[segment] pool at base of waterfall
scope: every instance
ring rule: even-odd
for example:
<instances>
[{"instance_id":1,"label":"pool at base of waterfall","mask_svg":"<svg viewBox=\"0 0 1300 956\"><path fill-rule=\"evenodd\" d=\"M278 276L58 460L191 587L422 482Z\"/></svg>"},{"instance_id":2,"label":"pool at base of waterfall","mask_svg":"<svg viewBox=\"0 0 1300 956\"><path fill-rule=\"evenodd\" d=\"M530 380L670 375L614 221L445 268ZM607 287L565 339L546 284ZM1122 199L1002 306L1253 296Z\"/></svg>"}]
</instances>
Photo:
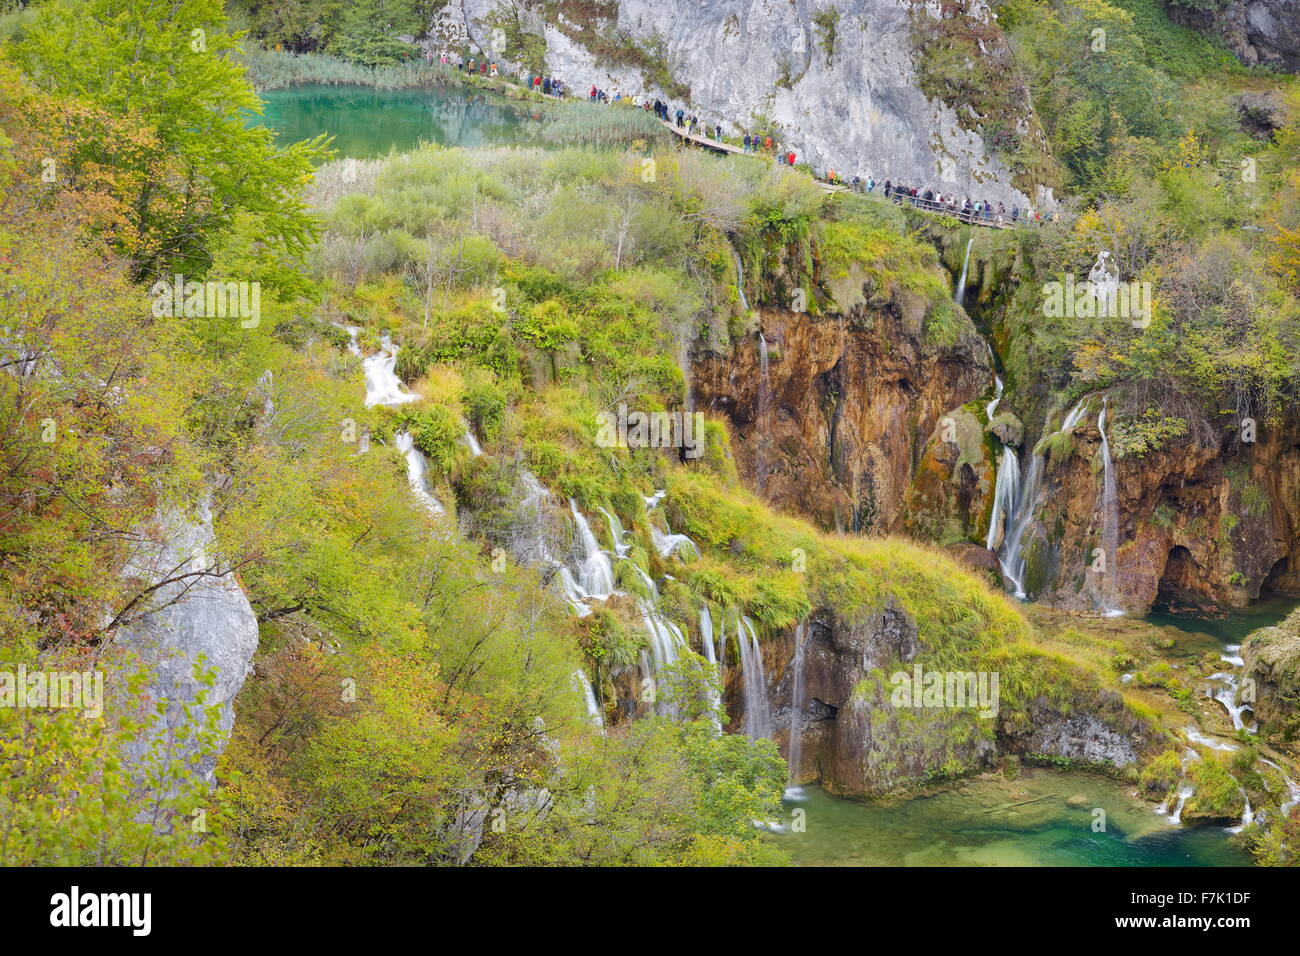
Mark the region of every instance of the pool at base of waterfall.
<instances>
[{"instance_id":1,"label":"pool at base of waterfall","mask_svg":"<svg viewBox=\"0 0 1300 956\"><path fill-rule=\"evenodd\" d=\"M1087 773L1026 769L1014 778L984 774L926 794L899 800L864 802L836 798L815 785L799 788L797 800L785 800L782 829L767 836L788 852L798 866L1245 866L1252 864L1249 854L1235 845L1224 828L1216 826L1172 827L1146 802L1133 796L1133 785Z\"/></svg>"}]
</instances>

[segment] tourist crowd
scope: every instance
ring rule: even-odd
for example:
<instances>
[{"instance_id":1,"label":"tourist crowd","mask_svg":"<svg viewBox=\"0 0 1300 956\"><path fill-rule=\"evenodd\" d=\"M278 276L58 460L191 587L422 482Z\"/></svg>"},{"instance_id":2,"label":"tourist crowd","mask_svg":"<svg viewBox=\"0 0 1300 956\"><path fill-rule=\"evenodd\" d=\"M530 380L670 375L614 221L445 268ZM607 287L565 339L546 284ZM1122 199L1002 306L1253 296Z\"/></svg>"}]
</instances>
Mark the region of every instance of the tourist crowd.
<instances>
[{"instance_id":1,"label":"tourist crowd","mask_svg":"<svg viewBox=\"0 0 1300 956\"><path fill-rule=\"evenodd\" d=\"M1024 223L1039 223L1059 217L1059 213L1043 215L1040 210L1015 206L1008 212L1003 202L998 202L996 207L988 200L974 200L966 196L947 195L928 188L910 187L886 179L881 190L884 197L898 204L909 203L916 207L948 214L967 222L981 222L999 227ZM645 110L689 135L702 135L721 144L725 143L721 125L702 127L699 117L679 107L674 110L665 101L615 92L613 96L593 83L586 94L589 101L603 105L622 105ZM745 131L741 140L742 152L772 155L778 163L793 166L798 162L796 152L766 134L762 136ZM551 76L533 75L523 80L531 89L546 96L565 97L570 91L566 84ZM874 193L878 184L875 178L855 176L846 182L834 169L829 169L823 181L868 194ZM497 63L460 56L456 69L467 73L493 77L499 76ZM450 66L448 53L442 53L440 63ZM432 61L433 53L425 54Z\"/></svg>"}]
</instances>

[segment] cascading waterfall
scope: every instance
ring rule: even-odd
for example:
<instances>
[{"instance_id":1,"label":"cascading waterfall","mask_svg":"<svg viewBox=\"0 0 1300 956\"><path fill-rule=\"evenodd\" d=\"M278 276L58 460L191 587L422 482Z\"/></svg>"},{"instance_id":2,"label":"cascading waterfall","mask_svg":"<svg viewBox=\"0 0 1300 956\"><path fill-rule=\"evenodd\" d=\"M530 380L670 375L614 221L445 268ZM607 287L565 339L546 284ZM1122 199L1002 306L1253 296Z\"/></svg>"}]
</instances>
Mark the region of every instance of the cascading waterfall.
<instances>
[{"instance_id":1,"label":"cascading waterfall","mask_svg":"<svg viewBox=\"0 0 1300 956\"><path fill-rule=\"evenodd\" d=\"M1288 790L1289 800L1279 806L1279 813L1284 817L1289 816L1291 809L1300 803L1300 785L1290 778L1281 767L1269 759L1261 757L1260 761L1271 767L1281 775Z\"/></svg>"},{"instance_id":2,"label":"cascading waterfall","mask_svg":"<svg viewBox=\"0 0 1300 956\"><path fill-rule=\"evenodd\" d=\"M1194 725L1189 725L1183 731L1189 741L1214 750L1225 752L1234 752L1238 749L1235 745L1217 739L1201 732Z\"/></svg>"},{"instance_id":3,"label":"cascading waterfall","mask_svg":"<svg viewBox=\"0 0 1300 956\"><path fill-rule=\"evenodd\" d=\"M366 386L365 407L376 405L395 406L410 402L420 398L417 394L407 390L395 372L395 368L399 349L386 335L381 341L381 351L362 360Z\"/></svg>"},{"instance_id":4,"label":"cascading waterfall","mask_svg":"<svg viewBox=\"0 0 1300 956\"><path fill-rule=\"evenodd\" d=\"M708 697L712 712L712 721L717 732L721 731L720 713L721 709L721 672L714 649L714 637L712 619L707 603L701 603L699 622L702 650L711 670L711 681Z\"/></svg>"},{"instance_id":5,"label":"cascading waterfall","mask_svg":"<svg viewBox=\"0 0 1300 956\"><path fill-rule=\"evenodd\" d=\"M786 790L786 798L798 797L803 793L798 786L798 778L801 762L801 739L803 727L803 716L805 708L805 692L803 676L806 639L806 624L802 622L796 627L795 638L795 649L792 667L792 678L788 752L789 773L791 786Z\"/></svg>"},{"instance_id":6,"label":"cascading waterfall","mask_svg":"<svg viewBox=\"0 0 1300 956\"><path fill-rule=\"evenodd\" d=\"M1004 384L1002 378L995 371L994 378L994 398L990 401L986 407L986 416L991 422L1003 395L1004 389ZM991 358L993 353L990 346L989 350Z\"/></svg>"},{"instance_id":7,"label":"cascading waterfall","mask_svg":"<svg viewBox=\"0 0 1300 956\"><path fill-rule=\"evenodd\" d=\"M1004 509L1005 532L999 558L1002 572L1012 584L1016 598L1027 599L1024 584L1026 561L1023 549L1026 534L1033 525L1040 501L1042 481L1045 470L1045 455L1033 452L1022 481L1017 479L1017 487L1013 496L1007 489L995 487L995 499L1014 500L1014 506ZM1087 398L1079 401L1066 416L1058 433L1073 430L1087 410ZM1000 465L998 479L999 484L1012 482L1009 467L1005 479Z\"/></svg>"},{"instance_id":8,"label":"cascading waterfall","mask_svg":"<svg viewBox=\"0 0 1300 956\"><path fill-rule=\"evenodd\" d=\"M1238 681L1235 674L1224 672L1216 672L1207 679L1214 682L1218 686L1207 695L1223 706L1232 721L1235 730L1243 730L1248 729L1243 718L1243 714L1252 709L1248 703L1238 703Z\"/></svg>"},{"instance_id":9,"label":"cascading waterfall","mask_svg":"<svg viewBox=\"0 0 1300 956\"><path fill-rule=\"evenodd\" d=\"M573 679L584 700L588 717L593 725L603 730L603 718L595 696L593 687L585 672L581 668L574 670Z\"/></svg>"},{"instance_id":10,"label":"cascading waterfall","mask_svg":"<svg viewBox=\"0 0 1300 956\"><path fill-rule=\"evenodd\" d=\"M968 269L969 260L974 238L973 230L965 248L963 263L954 296L955 302L960 306L964 306L964 299Z\"/></svg>"},{"instance_id":11,"label":"cascading waterfall","mask_svg":"<svg viewBox=\"0 0 1300 956\"><path fill-rule=\"evenodd\" d=\"M752 739L766 738L771 739L773 735L772 721L760 644L753 624L748 618L742 616L737 619L737 636L740 649L744 686L745 712L745 733Z\"/></svg>"},{"instance_id":12,"label":"cascading waterfall","mask_svg":"<svg viewBox=\"0 0 1300 956\"><path fill-rule=\"evenodd\" d=\"M1255 815L1250 803L1249 798L1244 789L1241 792L1244 802L1244 807L1240 825L1224 828L1230 833L1240 833L1254 822Z\"/></svg>"},{"instance_id":13,"label":"cascading waterfall","mask_svg":"<svg viewBox=\"0 0 1300 956\"><path fill-rule=\"evenodd\" d=\"M426 476L427 462L423 454L415 447L413 438L409 432L403 430L394 435L395 446L404 457L406 462L408 482L413 492L430 513L436 516L444 515L445 510L442 504L429 490Z\"/></svg>"},{"instance_id":14,"label":"cascading waterfall","mask_svg":"<svg viewBox=\"0 0 1300 956\"><path fill-rule=\"evenodd\" d=\"M737 283L736 287L742 308L747 312L749 311L749 305L744 290L745 279L742 261L739 253L733 249L733 257L737 273Z\"/></svg>"},{"instance_id":15,"label":"cascading waterfall","mask_svg":"<svg viewBox=\"0 0 1300 956\"><path fill-rule=\"evenodd\" d=\"M606 599L613 593L615 589L612 565L608 556L601 548L585 517L577 508L574 500L570 499L569 504L578 530L584 553L579 566L577 581L587 598Z\"/></svg>"},{"instance_id":16,"label":"cascading waterfall","mask_svg":"<svg viewBox=\"0 0 1300 956\"><path fill-rule=\"evenodd\" d=\"M665 618L658 612L657 603L659 595L658 589L652 578L636 563L629 564L650 593L650 598L636 597L636 602L651 641L652 667L647 665L643 668L646 674L654 673L677 660L680 648L686 645L685 636L678 626Z\"/></svg>"},{"instance_id":17,"label":"cascading waterfall","mask_svg":"<svg viewBox=\"0 0 1300 956\"><path fill-rule=\"evenodd\" d=\"M1003 542L1006 531L1005 524L1015 511L1020 489L1020 465L1018 456L1011 446L1003 445L997 473L990 523L986 539L986 548L996 551Z\"/></svg>"},{"instance_id":18,"label":"cascading waterfall","mask_svg":"<svg viewBox=\"0 0 1300 956\"><path fill-rule=\"evenodd\" d=\"M530 549L532 560L556 569L556 577L573 613L581 618L589 615L591 610L586 603L588 595L579 584L568 567L554 557L539 523L537 536ZM523 469L518 477L524 491L520 503L523 510L534 512L540 516L552 500L552 495L529 470Z\"/></svg>"},{"instance_id":19,"label":"cascading waterfall","mask_svg":"<svg viewBox=\"0 0 1300 956\"><path fill-rule=\"evenodd\" d=\"M1118 537L1118 509L1116 480L1105 427L1108 409L1107 399L1103 397L1103 404L1098 420L1104 469L1102 507L1102 546L1106 570L1102 591L1102 612L1107 617L1123 616L1124 612L1111 603L1118 574L1117 559Z\"/></svg>"},{"instance_id":20,"label":"cascading waterfall","mask_svg":"<svg viewBox=\"0 0 1300 956\"><path fill-rule=\"evenodd\" d=\"M1189 785L1183 785L1178 792L1176 805L1169 817L1169 822L1176 826L1181 824L1181 815L1187 800L1194 794L1194 788Z\"/></svg>"},{"instance_id":21,"label":"cascading waterfall","mask_svg":"<svg viewBox=\"0 0 1300 956\"><path fill-rule=\"evenodd\" d=\"M419 399L418 394L407 391L395 372L397 348L386 336L381 342L381 351L363 360L366 393L364 406L382 405L392 407ZM409 484L416 497L433 516L445 515L445 508L429 489L427 478L427 460L415 446L413 436L403 429L394 435L395 446L405 459ZM358 356L362 355L358 340L359 328L347 327L349 335L349 351ZM368 436L366 436L363 451L368 447Z\"/></svg>"},{"instance_id":22,"label":"cascading waterfall","mask_svg":"<svg viewBox=\"0 0 1300 956\"><path fill-rule=\"evenodd\" d=\"M651 522L650 530L652 541L660 557L668 557L681 548L686 548L689 552L699 553L692 539L684 534L677 534L661 531Z\"/></svg>"},{"instance_id":23,"label":"cascading waterfall","mask_svg":"<svg viewBox=\"0 0 1300 956\"><path fill-rule=\"evenodd\" d=\"M467 425L463 438L473 457L479 457L483 455L483 450L472 430Z\"/></svg>"},{"instance_id":24,"label":"cascading waterfall","mask_svg":"<svg viewBox=\"0 0 1300 956\"><path fill-rule=\"evenodd\" d=\"M617 516L602 507L597 508L607 519L616 556L620 558L626 557L630 550L630 545L626 540L626 534Z\"/></svg>"}]
</instances>

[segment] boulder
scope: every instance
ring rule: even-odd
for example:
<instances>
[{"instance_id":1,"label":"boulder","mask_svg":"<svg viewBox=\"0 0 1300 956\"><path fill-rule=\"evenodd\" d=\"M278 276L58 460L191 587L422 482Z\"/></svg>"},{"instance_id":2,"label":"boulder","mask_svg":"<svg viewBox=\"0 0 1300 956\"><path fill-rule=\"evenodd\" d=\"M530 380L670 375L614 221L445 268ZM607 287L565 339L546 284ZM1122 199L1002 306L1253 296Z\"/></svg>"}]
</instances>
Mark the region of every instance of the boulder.
<instances>
[{"instance_id":1,"label":"boulder","mask_svg":"<svg viewBox=\"0 0 1300 956\"><path fill-rule=\"evenodd\" d=\"M1300 610L1292 612L1282 624L1253 631L1243 643L1241 651L1246 678L1243 682L1243 691L1253 686L1255 697L1253 712L1262 733L1292 740L1300 731Z\"/></svg>"},{"instance_id":2,"label":"boulder","mask_svg":"<svg viewBox=\"0 0 1300 956\"><path fill-rule=\"evenodd\" d=\"M234 724L233 700L242 687L258 645L258 623L250 603L232 573L216 556L211 512L205 500L193 516L172 513L161 519L149 546L134 558L126 573L140 581L143 587L156 587L114 632L114 644L129 658L143 663L149 673L142 699L128 702L149 713L162 701L164 709L153 718L146 733L129 744L126 755L138 778L149 772L150 752L158 744L190 766L191 772L211 784L216 760ZM203 718L195 704L202 687L194 673L200 662L213 672L214 684L205 692L205 704L219 707L216 749L202 741Z\"/></svg>"}]
</instances>

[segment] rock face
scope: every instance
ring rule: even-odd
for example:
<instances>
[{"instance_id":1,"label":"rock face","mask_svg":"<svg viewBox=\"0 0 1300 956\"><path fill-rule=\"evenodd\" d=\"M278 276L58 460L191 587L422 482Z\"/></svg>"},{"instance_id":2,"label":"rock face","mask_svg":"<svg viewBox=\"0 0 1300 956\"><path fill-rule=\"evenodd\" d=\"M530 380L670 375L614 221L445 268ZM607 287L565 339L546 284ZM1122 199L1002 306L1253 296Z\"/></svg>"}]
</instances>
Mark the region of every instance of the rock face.
<instances>
[{"instance_id":1,"label":"rock face","mask_svg":"<svg viewBox=\"0 0 1300 956\"><path fill-rule=\"evenodd\" d=\"M742 475L779 509L808 516L824 527L864 532L901 530L914 465L940 429L943 416L990 389L991 375L986 350L973 330L948 348L925 344L925 302L902 292L878 310L859 302L845 314L818 317L776 309L758 309L761 333L737 345L732 355L704 354L692 367L696 405L729 417L737 465ZM947 461L938 467L943 499L981 498L991 490L991 476L980 455L964 454L960 446L941 441L937 453ZM768 352L766 376L761 353L765 342Z\"/></svg>"},{"instance_id":2,"label":"rock face","mask_svg":"<svg viewBox=\"0 0 1300 956\"><path fill-rule=\"evenodd\" d=\"M211 783L217 754L192 737L179 739L181 729L198 730L204 727L194 701L202 688L193 673L200 656L216 678L206 695L206 704L220 707L218 753L234 724L233 700L242 686L258 644L258 623L249 601L230 571L222 572L212 553L214 538L211 513L205 502L193 518L173 514L162 522L161 542L135 561L128 573L151 586L173 578L153 592L141 613L116 630L115 645L146 664L151 672L142 700L129 702L151 711L159 700L166 701L165 713L155 718L148 733L128 746L128 760L143 770L148 768L150 751L161 748L190 765L194 773Z\"/></svg>"},{"instance_id":3,"label":"rock face","mask_svg":"<svg viewBox=\"0 0 1300 956\"><path fill-rule=\"evenodd\" d=\"M1296 611L1279 625L1254 631L1243 643L1241 653L1247 679L1254 682L1255 699L1252 711L1263 733L1289 740L1300 734L1300 611Z\"/></svg>"},{"instance_id":4,"label":"rock face","mask_svg":"<svg viewBox=\"0 0 1300 956\"><path fill-rule=\"evenodd\" d=\"M1300 0L1232 0L1222 9L1212 11L1187 9L1176 2L1166 1L1166 7L1173 21L1219 37L1245 65L1262 65L1293 73L1300 70Z\"/></svg>"},{"instance_id":5,"label":"rock face","mask_svg":"<svg viewBox=\"0 0 1300 956\"><path fill-rule=\"evenodd\" d=\"M914 621L890 600L880 609L850 618L821 607L809 618L803 664L803 711L792 719L802 732L801 766L792 774L799 784L818 780L827 791L846 796L876 796L919 786L936 777L974 772L989 767L1002 755L1066 758L1085 763L1123 767L1134 763L1153 738L1148 728L1125 707L1117 694L1100 689L1080 695L1066 714L1039 699L1022 712L1008 712L1005 705L988 715L975 708L943 708L896 706L889 677L900 671L909 673L926 659L927 646ZM785 635L764 644L776 741L788 756L793 694L794 635ZM743 677L735 667L728 669L725 702L735 732L744 727Z\"/></svg>"},{"instance_id":6,"label":"rock face","mask_svg":"<svg viewBox=\"0 0 1300 956\"><path fill-rule=\"evenodd\" d=\"M1174 439L1157 451L1115 460L1118 522L1117 573L1105 583L1089 569L1102 535L1102 480L1096 402L1075 429L1068 456L1047 466L1042 506L1026 539L1026 591L1030 598L1069 609L1098 610L1102 598L1131 613L1145 613L1153 604L1169 602L1240 607L1267 593L1300 594L1300 430L1293 421L1260 428L1255 443L1240 443L1231 432L1228 438Z\"/></svg>"},{"instance_id":7,"label":"rock face","mask_svg":"<svg viewBox=\"0 0 1300 956\"><path fill-rule=\"evenodd\" d=\"M613 94L658 96L699 115L706 128L718 123L735 136L766 118L779 125L786 146L818 170L834 169L845 178L860 175L969 195L1024 208L1030 200L1014 186L1007 165L987 152L979 132L964 128L954 108L925 98L916 75L916 58L911 37L913 4L904 0L639 0L559 0L451 0L431 27L433 48L499 50L498 61L509 62L506 52L519 56L510 38L525 34L544 39L546 69L583 96L592 83ZM983 0L965 0L965 13L997 30ZM1049 191L1036 186L1032 206L1051 209L1056 203ZM989 118L1024 130L1034 124L1031 115ZM917 9L937 19L939 4Z\"/></svg>"}]
</instances>

